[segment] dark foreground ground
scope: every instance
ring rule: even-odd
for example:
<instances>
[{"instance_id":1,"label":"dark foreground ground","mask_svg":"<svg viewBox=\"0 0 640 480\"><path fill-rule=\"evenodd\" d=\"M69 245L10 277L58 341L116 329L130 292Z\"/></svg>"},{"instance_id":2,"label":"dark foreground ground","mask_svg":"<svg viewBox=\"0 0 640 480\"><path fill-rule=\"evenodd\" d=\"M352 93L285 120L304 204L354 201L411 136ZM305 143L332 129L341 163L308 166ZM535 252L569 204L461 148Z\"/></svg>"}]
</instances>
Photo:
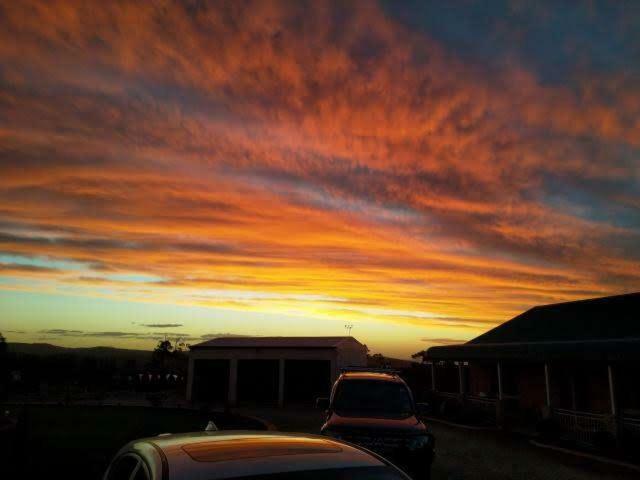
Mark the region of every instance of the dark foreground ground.
<instances>
[{"instance_id":1,"label":"dark foreground ground","mask_svg":"<svg viewBox=\"0 0 640 480\"><path fill-rule=\"evenodd\" d=\"M5 443L0 450L0 478L57 478L90 480L101 478L108 463L121 446L133 439L167 433L177 433L203 430L209 420L213 420L221 429L266 429L263 423L249 418L217 412L207 413L201 411L182 409L142 407L92 406L49 406L39 405L24 408L5 406L18 421L14 439L8 447ZM12 470L12 474L6 476L2 474Z\"/></svg>"},{"instance_id":2,"label":"dark foreground ground","mask_svg":"<svg viewBox=\"0 0 640 480\"><path fill-rule=\"evenodd\" d=\"M263 429L267 426L251 417L262 418L279 430L318 433L322 420L322 414L314 409L238 409L234 415L217 412L208 413L194 410L141 407L33 406L20 413L21 424L17 446L11 451L0 447L1 463L0 478L39 478L96 479L100 478L108 462L119 448L132 439L169 432L174 433L203 430L208 420L214 420L221 429ZM437 456L433 468L433 480L492 479L547 479L560 480L623 479L640 478L640 474L580 458L541 449L530 444L528 439L498 432L462 429L433 422L431 428L437 439Z\"/></svg>"},{"instance_id":3,"label":"dark foreground ground","mask_svg":"<svg viewBox=\"0 0 640 480\"><path fill-rule=\"evenodd\" d=\"M581 458L542 449L531 444L527 438L520 438L498 432L474 431L465 430L440 424L433 424L432 429L437 439L437 456L433 471L433 480L458 479L546 479L562 480L577 479L625 479L638 478L638 472L632 475L630 471Z\"/></svg>"},{"instance_id":4,"label":"dark foreground ground","mask_svg":"<svg viewBox=\"0 0 640 480\"><path fill-rule=\"evenodd\" d=\"M459 480L476 479L555 480L636 479L640 478L640 473L565 454L558 453L531 445L528 438L492 431L462 429L438 423L430 423L429 425L436 438L437 455L433 468L433 480ZM316 411L294 410L244 409L239 412L261 417L273 423L280 429L287 431L302 431L317 433L322 422L322 414Z\"/></svg>"}]
</instances>

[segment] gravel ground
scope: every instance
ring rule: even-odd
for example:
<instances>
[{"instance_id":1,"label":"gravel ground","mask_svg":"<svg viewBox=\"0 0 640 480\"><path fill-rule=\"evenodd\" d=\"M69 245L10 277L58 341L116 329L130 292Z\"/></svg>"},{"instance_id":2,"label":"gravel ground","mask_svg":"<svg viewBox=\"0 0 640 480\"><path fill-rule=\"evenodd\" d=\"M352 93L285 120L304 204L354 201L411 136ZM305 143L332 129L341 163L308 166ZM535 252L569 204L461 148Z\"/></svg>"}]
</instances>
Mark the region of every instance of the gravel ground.
<instances>
[{"instance_id":1,"label":"gravel ground","mask_svg":"<svg viewBox=\"0 0 640 480\"><path fill-rule=\"evenodd\" d=\"M527 438L519 437L506 433L462 429L434 423L431 428L436 438L437 457L433 467L433 480L492 479L551 479L556 480L624 479L639 478L640 474L594 461L544 449L531 445Z\"/></svg>"},{"instance_id":2,"label":"gravel ground","mask_svg":"<svg viewBox=\"0 0 640 480\"><path fill-rule=\"evenodd\" d=\"M432 474L433 480L504 479L551 480L640 479L640 473L634 472L582 458L539 448L530 444L528 438L501 432L464 429L433 422L430 427L436 438L436 459L433 466ZM269 421L279 430L318 433L322 420L322 415L319 411L291 409L240 409L238 413L255 416Z\"/></svg>"}]
</instances>

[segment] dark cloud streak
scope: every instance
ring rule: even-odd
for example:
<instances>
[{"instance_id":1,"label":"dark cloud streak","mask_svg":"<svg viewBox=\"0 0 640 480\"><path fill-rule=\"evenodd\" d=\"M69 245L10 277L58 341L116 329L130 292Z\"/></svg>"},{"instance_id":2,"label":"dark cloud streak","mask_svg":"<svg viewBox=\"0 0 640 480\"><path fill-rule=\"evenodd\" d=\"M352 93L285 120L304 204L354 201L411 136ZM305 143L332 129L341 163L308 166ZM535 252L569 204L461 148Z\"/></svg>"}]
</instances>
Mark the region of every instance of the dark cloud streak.
<instances>
[{"instance_id":1,"label":"dark cloud streak","mask_svg":"<svg viewBox=\"0 0 640 480\"><path fill-rule=\"evenodd\" d=\"M509 1L488 7L482 1L444 8L438 1L409 4L249 2L240 4L126 2L24 1L6 5L0 22L0 246L7 254L75 261L87 267L79 274L37 267L0 264L0 275L48 276L56 286L133 292L145 299L153 286L170 302L185 289L265 291L297 308L295 293L319 293L346 300L353 308L331 310L340 315L374 305L415 315L376 315L380 320L418 321L421 312L450 315L452 325L475 315L488 318L506 317L531 303L574 298L587 292L605 294L633 288L640 280L637 212L640 202L637 174L640 157L640 88L632 57L640 11L612 9L609 16L587 15L585 6L524 5ZM158 276L158 282L128 282L102 273ZM239 295L224 305L247 309L249 303ZM194 294L187 298L215 303L215 296ZM93 332L123 339L132 332ZM255 302L269 309L270 297Z\"/></svg>"}]
</instances>

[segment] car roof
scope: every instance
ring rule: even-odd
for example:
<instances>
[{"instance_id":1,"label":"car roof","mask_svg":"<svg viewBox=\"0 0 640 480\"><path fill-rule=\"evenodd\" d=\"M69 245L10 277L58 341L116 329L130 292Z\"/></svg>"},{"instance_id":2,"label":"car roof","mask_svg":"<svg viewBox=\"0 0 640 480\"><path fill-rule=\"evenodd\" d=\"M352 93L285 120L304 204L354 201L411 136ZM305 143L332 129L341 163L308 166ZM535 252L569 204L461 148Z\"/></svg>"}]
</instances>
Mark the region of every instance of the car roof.
<instances>
[{"instance_id":1,"label":"car roof","mask_svg":"<svg viewBox=\"0 0 640 480\"><path fill-rule=\"evenodd\" d=\"M347 379L362 380L375 380L392 382L399 383L404 383L404 381L396 374L392 372L363 371L349 371L341 374L340 379L347 380Z\"/></svg>"},{"instance_id":2,"label":"car roof","mask_svg":"<svg viewBox=\"0 0 640 480\"><path fill-rule=\"evenodd\" d=\"M276 432L224 431L222 432L199 432L186 434L164 435L134 441L122 450L143 452L151 444L156 450L160 450L165 458L171 478L189 479L204 478L212 480L274 473L316 470L331 468L368 467L386 465L382 460L354 446L346 444L327 437Z\"/></svg>"}]
</instances>

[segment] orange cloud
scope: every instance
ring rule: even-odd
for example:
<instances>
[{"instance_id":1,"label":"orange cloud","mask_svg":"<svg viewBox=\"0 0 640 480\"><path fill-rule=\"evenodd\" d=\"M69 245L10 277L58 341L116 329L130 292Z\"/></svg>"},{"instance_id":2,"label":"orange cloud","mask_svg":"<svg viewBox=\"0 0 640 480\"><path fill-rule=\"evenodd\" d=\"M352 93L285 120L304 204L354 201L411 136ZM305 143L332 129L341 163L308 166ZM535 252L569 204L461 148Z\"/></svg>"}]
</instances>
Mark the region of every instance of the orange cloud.
<instances>
[{"instance_id":1,"label":"orange cloud","mask_svg":"<svg viewBox=\"0 0 640 480\"><path fill-rule=\"evenodd\" d=\"M572 87L542 84L535 75L516 63L498 71L460 57L426 34L409 29L372 4L249 2L220 3L21 1L4 6L0 26L0 228L0 252L6 255L70 260L85 266L81 272L45 272L4 266L0 275L19 279L28 273L91 295L98 284L109 284L117 296L144 291L147 297L255 311L290 312L433 325L442 317L458 319L461 327L479 319L495 323L532 304L629 290L640 280L639 250L626 248L638 240L638 230L616 221L603 221L546 195L551 179L563 185L596 183L589 195L612 208L637 208L638 189L623 193L606 191L597 182L622 183L638 174L637 150L640 146L640 88L623 74L577 79ZM120 281L104 272L154 275L162 282Z\"/></svg>"}]
</instances>

